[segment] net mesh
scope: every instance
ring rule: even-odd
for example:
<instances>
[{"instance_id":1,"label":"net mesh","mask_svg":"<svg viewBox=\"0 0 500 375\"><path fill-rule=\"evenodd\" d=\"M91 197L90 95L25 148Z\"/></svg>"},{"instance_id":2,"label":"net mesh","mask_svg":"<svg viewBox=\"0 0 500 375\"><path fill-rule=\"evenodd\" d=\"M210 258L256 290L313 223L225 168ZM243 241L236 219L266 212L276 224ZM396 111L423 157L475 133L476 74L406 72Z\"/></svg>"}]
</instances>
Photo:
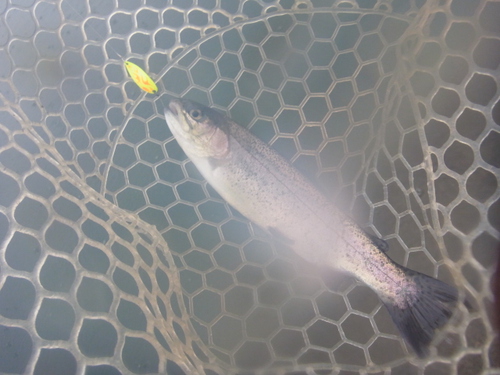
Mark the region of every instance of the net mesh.
<instances>
[{"instance_id":1,"label":"net mesh","mask_svg":"<svg viewBox=\"0 0 500 375\"><path fill-rule=\"evenodd\" d=\"M492 277L498 256L500 139L499 68L500 62L500 1L278 1L170 0L167 5L159 1L11 1L0 6L0 374L124 374L129 373L208 374L492 374L498 372L500 351L492 326ZM460 305L449 324L437 336L428 359L417 359L404 343L377 296L368 287L351 278L327 274L305 263L227 205L200 175L172 137L164 121L163 108L170 97L185 97L219 109L277 150L365 228L389 242L389 254L396 262L456 285L468 306ZM159 96L144 94L126 75L123 56L144 68L160 86Z\"/></svg>"}]
</instances>

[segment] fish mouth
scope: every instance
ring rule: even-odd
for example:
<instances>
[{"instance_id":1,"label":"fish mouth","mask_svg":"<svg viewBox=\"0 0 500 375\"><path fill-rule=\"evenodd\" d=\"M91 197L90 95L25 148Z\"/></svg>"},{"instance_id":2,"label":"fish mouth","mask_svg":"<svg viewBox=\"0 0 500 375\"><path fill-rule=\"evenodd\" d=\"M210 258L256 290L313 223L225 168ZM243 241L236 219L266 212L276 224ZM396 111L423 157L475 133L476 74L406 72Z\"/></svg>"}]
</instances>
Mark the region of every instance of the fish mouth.
<instances>
[{"instance_id":1,"label":"fish mouth","mask_svg":"<svg viewBox=\"0 0 500 375\"><path fill-rule=\"evenodd\" d=\"M178 123L178 125L183 132L188 132L192 130L192 125L187 120L185 115L183 115L184 110L184 106L182 100L178 99L171 99L168 104L168 108L165 111L165 115L168 123L168 118L174 123Z\"/></svg>"},{"instance_id":2,"label":"fish mouth","mask_svg":"<svg viewBox=\"0 0 500 375\"><path fill-rule=\"evenodd\" d=\"M182 106L180 101L176 99L172 99L169 103L169 108L172 113L174 116L178 116Z\"/></svg>"}]
</instances>

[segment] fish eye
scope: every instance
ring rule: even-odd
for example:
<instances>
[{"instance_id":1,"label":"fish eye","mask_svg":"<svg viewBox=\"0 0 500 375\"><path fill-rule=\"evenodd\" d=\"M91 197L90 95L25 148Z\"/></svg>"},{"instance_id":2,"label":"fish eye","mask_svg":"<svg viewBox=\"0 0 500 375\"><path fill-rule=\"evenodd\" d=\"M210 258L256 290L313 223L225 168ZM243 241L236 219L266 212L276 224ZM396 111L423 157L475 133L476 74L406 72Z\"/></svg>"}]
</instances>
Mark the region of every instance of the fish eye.
<instances>
[{"instance_id":1,"label":"fish eye","mask_svg":"<svg viewBox=\"0 0 500 375\"><path fill-rule=\"evenodd\" d=\"M202 111L198 109L193 109L189 112L190 118L191 116L194 120L198 121L202 119L203 115Z\"/></svg>"}]
</instances>

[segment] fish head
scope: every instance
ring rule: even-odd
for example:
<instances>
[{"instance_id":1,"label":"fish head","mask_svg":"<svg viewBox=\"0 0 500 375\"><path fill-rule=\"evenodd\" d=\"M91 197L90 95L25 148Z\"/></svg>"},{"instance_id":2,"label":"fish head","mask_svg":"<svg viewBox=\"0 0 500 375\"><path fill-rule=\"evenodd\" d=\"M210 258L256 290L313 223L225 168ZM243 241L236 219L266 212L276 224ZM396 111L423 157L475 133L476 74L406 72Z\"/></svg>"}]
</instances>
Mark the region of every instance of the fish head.
<instances>
[{"instance_id":1,"label":"fish head","mask_svg":"<svg viewBox=\"0 0 500 375\"><path fill-rule=\"evenodd\" d=\"M188 156L192 157L211 158L222 159L229 153L229 120L223 115L213 109L198 103L184 99L172 99L164 112L166 121L172 133Z\"/></svg>"}]
</instances>

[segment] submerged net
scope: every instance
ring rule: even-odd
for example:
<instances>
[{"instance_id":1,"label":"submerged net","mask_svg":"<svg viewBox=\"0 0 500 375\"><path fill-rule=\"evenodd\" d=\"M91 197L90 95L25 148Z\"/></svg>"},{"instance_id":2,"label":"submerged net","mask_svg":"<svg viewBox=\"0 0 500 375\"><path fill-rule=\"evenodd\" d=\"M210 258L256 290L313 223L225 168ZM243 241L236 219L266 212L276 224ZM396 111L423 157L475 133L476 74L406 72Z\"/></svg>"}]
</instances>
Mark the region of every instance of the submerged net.
<instances>
[{"instance_id":1,"label":"submerged net","mask_svg":"<svg viewBox=\"0 0 500 375\"><path fill-rule=\"evenodd\" d=\"M500 204L498 187L500 106L499 101L500 2L488 1L275 1L171 0L167 6L157 1L79 2L69 1L9 2L1 12L0 94L0 373L71 374L167 373L172 374L280 373L337 374L493 374L499 366L500 350L491 324L492 298L490 280L497 260ZM407 348L377 296L366 286L351 278L334 276L306 264L228 206L202 178L169 133L162 114L169 97L185 97L219 109L273 147L367 228L390 243L389 255L399 263L457 286L469 305L460 305L445 329L438 333L429 358L419 359ZM142 66L159 84L160 96L145 95L126 76L121 55Z\"/></svg>"}]
</instances>

